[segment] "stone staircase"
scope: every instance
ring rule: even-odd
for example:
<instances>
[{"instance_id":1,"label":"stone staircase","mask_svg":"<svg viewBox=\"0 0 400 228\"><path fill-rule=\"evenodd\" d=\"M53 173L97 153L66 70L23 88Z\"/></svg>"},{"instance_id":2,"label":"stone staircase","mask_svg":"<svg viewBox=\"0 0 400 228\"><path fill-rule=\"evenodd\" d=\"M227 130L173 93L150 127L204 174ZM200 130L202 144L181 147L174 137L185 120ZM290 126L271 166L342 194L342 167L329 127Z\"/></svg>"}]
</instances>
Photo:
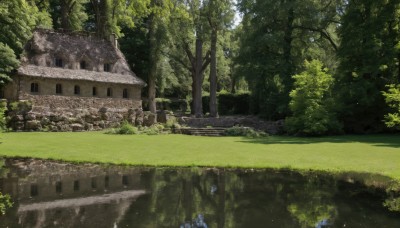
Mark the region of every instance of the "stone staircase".
<instances>
[{"instance_id":1,"label":"stone staircase","mask_svg":"<svg viewBox=\"0 0 400 228\"><path fill-rule=\"evenodd\" d=\"M225 132L226 128L183 128L181 129L180 130L181 135L182 134L198 136L212 136L216 137L219 136L223 136Z\"/></svg>"}]
</instances>

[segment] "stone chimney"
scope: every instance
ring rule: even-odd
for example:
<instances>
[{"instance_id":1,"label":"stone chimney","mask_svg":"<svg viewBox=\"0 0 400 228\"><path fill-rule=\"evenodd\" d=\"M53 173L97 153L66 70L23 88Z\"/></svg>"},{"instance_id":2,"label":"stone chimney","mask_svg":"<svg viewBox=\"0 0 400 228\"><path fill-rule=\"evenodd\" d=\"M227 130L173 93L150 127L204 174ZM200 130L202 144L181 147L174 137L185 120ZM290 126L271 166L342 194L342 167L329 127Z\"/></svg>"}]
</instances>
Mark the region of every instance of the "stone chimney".
<instances>
[{"instance_id":1,"label":"stone chimney","mask_svg":"<svg viewBox=\"0 0 400 228\"><path fill-rule=\"evenodd\" d=\"M115 33L112 33L110 36L110 41L112 45L116 48L120 48L118 46L118 42L117 37Z\"/></svg>"}]
</instances>

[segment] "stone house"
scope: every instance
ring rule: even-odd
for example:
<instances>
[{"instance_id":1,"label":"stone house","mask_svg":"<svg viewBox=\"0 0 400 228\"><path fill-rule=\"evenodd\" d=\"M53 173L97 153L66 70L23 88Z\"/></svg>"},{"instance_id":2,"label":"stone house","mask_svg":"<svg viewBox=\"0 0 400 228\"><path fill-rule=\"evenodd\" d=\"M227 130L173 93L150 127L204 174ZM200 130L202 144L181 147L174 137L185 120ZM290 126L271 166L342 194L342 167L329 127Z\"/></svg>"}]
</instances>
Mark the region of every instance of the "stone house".
<instances>
[{"instance_id":1,"label":"stone house","mask_svg":"<svg viewBox=\"0 0 400 228\"><path fill-rule=\"evenodd\" d=\"M118 48L118 43L113 35L109 40L99 38L86 33L59 32L51 30L38 29L33 32L33 38L25 45L24 53L21 59L21 65L10 84L3 91L4 98L11 102L16 101L29 101L29 110L14 110L10 113L14 119L11 125L16 130L39 130L46 127L54 131L85 130L96 130L117 125L125 118L134 123L143 121L137 117L143 117L141 95L141 90L146 84L131 71L122 53Z\"/></svg>"}]
</instances>

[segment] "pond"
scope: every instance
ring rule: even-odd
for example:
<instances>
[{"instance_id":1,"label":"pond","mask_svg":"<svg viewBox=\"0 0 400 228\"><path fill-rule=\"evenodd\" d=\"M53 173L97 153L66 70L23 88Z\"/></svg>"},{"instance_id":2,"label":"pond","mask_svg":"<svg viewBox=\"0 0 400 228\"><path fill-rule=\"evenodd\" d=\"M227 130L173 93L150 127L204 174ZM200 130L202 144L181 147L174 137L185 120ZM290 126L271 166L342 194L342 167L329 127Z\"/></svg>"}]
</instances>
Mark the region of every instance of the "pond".
<instances>
[{"instance_id":1,"label":"pond","mask_svg":"<svg viewBox=\"0 0 400 228\"><path fill-rule=\"evenodd\" d=\"M382 205L385 201L396 200L397 193L388 194L382 187L388 186L391 181L384 177L354 174L339 174L334 176L321 173L302 173L285 170L249 170L190 168L159 168L118 166L87 164L79 165L27 159L4 159L5 165L1 170L0 188L1 192L9 194L14 202L14 206L6 212L5 216L0 217L0 227L122 227L212 227L285 227L315 228L330 227L391 228L400 227L400 212L392 212Z\"/></svg>"}]
</instances>

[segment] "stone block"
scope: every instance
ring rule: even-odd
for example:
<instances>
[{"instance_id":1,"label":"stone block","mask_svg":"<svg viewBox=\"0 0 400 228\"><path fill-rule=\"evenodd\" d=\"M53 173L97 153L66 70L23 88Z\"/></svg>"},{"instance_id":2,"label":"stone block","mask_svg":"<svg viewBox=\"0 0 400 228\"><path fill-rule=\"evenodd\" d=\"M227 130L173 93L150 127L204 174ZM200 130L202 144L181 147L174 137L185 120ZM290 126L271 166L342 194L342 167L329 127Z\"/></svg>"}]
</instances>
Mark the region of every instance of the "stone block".
<instances>
[{"instance_id":1,"label":"stone block","mask_svg":"<svg viewBox=\"0 0 400 228\"><path fill-rule=\"evenodd\" d=\"M32 121L27 121L25 125L25 130L34 131L39 130L37 129L41 128L40 122L36 120L30 120Z\"/></svg>"},{"instance_id":2,"label":"stone block","mask_svg":"<svg viewBox=\"0 0 400 228\"><path fill-rule=\"evenodd\" d=\"M80 124L76 123L72 124L71 125L72 131L76 132L83 131L84 130L84 126Z\"/></svg>"},{"instance_id":3,"label":"stone block","mask_svg":"<svg viewBox=\"0 0 400 228\"><path fill-rule=\"evenodd\" d=\"M143 125L146 126L151 126L157 123L157 115L152 113L146 113L146 114L143 119Z\"/></svg>"}]
</instances>

